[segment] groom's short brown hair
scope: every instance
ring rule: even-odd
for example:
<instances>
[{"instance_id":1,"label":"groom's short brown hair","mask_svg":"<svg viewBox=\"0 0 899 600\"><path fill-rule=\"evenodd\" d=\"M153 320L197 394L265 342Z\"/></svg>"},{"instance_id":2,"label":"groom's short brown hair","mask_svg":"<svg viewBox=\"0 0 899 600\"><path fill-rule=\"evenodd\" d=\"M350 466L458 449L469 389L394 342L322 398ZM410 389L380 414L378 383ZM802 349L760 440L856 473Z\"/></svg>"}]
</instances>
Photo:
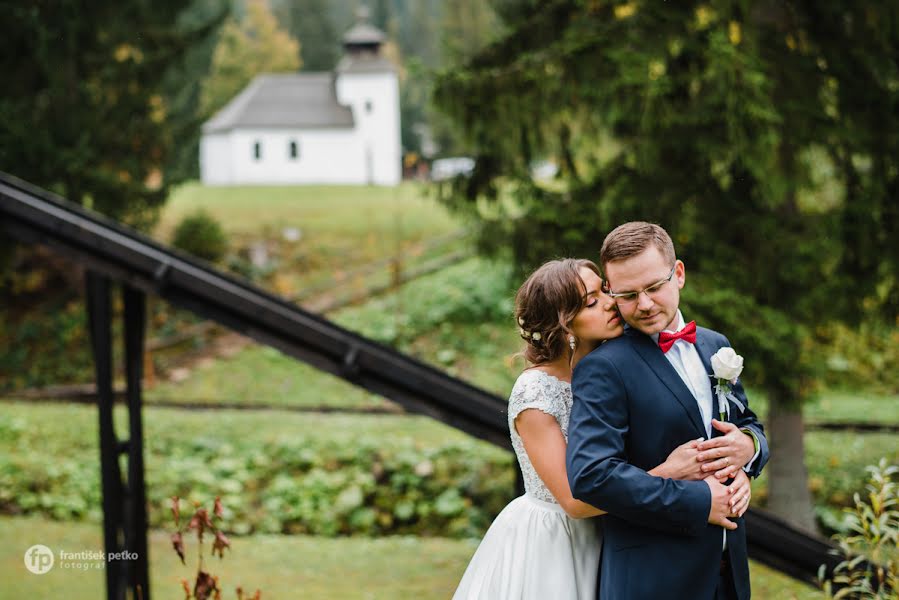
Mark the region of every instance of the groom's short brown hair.
<instances>
[{"instance_id":1,"label":"groom's short brown hair","mask_svg":"<svg viewBox=\"0 0 899 600\"><path fill-rule=\"evenodd\" d=\"M600 252L600 261L604 271L608 263L633 257L645 251L650 245L654 245L670 263L674 264L676 257L673 243L667 232L659 225L641 221L634 221L625 223L617 227L606 236Z\"/></svg>"}]
</instances>

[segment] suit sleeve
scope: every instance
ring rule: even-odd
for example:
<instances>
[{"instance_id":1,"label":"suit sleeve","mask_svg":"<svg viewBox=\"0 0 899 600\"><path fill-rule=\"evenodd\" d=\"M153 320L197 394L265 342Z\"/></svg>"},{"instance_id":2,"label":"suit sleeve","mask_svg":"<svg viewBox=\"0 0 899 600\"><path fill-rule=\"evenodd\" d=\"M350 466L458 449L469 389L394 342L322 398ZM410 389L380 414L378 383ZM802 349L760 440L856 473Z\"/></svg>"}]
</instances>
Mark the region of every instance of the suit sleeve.
<instances>
[{"instance_id":1,"label":"suit sleeve","mask_svg":"<svg viewBox=\"0 0 899 600\"><path fill-rule=\"evenodd\" d=\"M570 419L566 460L569 483L574 497L628 521L665 532L687 535L698 535L705 530L711 503L711 493L706 483L701 481L681 481L652 476L636 466L627 463L625 448L629 427L627 394L622 378L613 364L604 356L592 353L580 361L576 368L572 387L574 399Z\"/></svg>"},{"instance_id":2,"label":"suit sleeve","mask_svg":"<svg viewBox=\"0 0 899 600\"><path fill-rule=\"evenodd\" d=\"M732 390L734 394L747 409L731 420L738 428L751 430L759 444L759 455L747 465L745 469L748 475L753 478L757 478L768 461L769 455L768 445L763 426L754 412L750 409L748 400L742 382L738 379ZM722 334L723 346L731 346L729 340Z\"/></svg>"}]
</instances>

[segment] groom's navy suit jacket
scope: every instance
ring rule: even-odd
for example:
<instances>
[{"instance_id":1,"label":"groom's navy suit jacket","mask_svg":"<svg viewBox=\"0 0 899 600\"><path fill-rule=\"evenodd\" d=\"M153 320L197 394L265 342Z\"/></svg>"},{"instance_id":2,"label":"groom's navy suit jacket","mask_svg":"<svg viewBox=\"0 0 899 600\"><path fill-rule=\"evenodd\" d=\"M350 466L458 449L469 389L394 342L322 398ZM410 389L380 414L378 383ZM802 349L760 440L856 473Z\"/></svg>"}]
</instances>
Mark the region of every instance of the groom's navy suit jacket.
<instances>
[{"instance_id":1,"label":"groom's navy suit jacket","mask_svg":"<svg viewBox=\"0 0 899 600\"><path fill-rule=\"evenodd\" d=\"M715 598L722 555L722 527L707 524L712 494L704 481L680 481L647 475L647 471L663 463L676 446L707 435L696 399L651 337L629 327L623 336L606 342L580 361L574 370L572 387L574 399L569 424L567 470L573 497L609 512L602 518L604 537L600 576L599 597L603 600L636 600L649 599L686 600ZM750 591L744 519L738 518L738 529L727 533L727 546L738 598L749 599ZM757 476L768 459L768 449L762 426L750 409L739 381L732 389L747 410L731 405L731 421L741 428L750 428L760 441L760 453L751 467L750 476ZM722 334L698 327L696 347L708 374L712 373L710 358L719 348L731 345Z\"/></svg>"}]
</instances>

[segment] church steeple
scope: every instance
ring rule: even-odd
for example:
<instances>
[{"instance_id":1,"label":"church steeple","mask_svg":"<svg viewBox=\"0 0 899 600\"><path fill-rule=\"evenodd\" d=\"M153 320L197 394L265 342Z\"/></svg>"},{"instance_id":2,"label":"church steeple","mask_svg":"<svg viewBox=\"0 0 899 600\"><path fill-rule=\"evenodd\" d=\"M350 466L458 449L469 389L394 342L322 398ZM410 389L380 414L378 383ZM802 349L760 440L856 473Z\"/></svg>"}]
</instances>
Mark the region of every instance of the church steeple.
<instances>
[{"instance_id":1,"label":"church steeple","mask_svg":"<svg viewBox=\"0 0 899 600\"><path fill-rule=\"evenodd\" d=\"M370 11L363 3L356 11L356 24L343 37L343 44L346 54L349 56L378 55L382 44L386 39L386 34L369 23Z\"/></svg>"}]
</instances>

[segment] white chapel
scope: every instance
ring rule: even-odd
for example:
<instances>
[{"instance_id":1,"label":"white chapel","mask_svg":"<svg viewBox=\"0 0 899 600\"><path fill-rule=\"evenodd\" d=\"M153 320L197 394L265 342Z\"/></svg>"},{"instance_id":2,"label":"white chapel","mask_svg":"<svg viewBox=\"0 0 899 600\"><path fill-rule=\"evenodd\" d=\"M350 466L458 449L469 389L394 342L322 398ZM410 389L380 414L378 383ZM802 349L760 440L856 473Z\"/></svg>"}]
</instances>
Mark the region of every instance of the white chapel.
<instances>
[{"instance_id":1,"label":"white chapel","mask_svg":"<svg viewBox=\"0 0 899 600\"><path fill-rule=\"evenodd\" d=\"M259 75L237 96L203 125L200 147L200 169L202 182L207 185L314 184L397 185L401 178L401 159L399 91L396 67L380 52L385 34L369 24L364 10L360 10L358 23L343 37L344 55L334 72Z\"/></svg>"}]
</instances>

